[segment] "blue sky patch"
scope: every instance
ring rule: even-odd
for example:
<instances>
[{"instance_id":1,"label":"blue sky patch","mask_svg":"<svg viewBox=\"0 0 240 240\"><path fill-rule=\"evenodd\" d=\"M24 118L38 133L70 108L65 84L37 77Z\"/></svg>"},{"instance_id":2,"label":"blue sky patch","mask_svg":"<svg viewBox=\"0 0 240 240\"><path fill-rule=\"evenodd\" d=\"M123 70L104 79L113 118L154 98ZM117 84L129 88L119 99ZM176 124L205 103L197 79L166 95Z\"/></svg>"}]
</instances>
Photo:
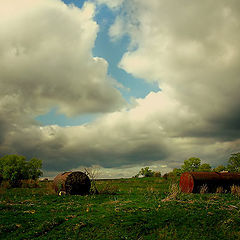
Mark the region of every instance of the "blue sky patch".
<instances>
[{"instance_id":1,"label":"blue sky patch","mask_svg":"<svg viewBox=\"0 0 240 240\"><path fill-rule=\"evenodd\" d=\"M108 71L108 75L113 78L123 86L123 88L117 88L121 93L123 97L126 101L130 102L131 98L143 98L152 91L156 92L160 90L157 83L148 83L142 79L136 78L130 74L119 68L118 65L123 55L127 51L130 41L129 36L125 35L121 38L115 41L111 40L108 34L110 26L113 24L115 19L118 12L116 11L111 11L106 5L101 5L96 9L96 13L95 20L99 26L99 31L95 42L95 46L92 51L93 56L100 57L104 58L109 64ZM80 125L94 120L100 114L87 114L79 116L72 118L70 118L62 114L57 113L57 108L53 108L46 114L37 117L36 119L44 125L55 124L62 126L67 126ZM67 4L73 4L81 8L85 1L61 0Z\"/></svg>"}]
</instances>

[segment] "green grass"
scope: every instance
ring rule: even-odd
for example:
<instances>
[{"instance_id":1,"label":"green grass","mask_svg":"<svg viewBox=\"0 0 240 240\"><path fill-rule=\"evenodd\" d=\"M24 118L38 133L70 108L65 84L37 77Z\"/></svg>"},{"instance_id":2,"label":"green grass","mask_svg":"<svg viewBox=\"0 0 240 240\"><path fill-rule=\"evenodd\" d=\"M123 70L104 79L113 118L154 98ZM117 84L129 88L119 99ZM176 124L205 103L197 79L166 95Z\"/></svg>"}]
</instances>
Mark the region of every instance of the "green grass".
<instances>
[{"instance_id":1,"label":"green grass","mask_svg":"<svg viewBox=\"0 0 240 240\"><path fill-rule=\"evenodd\" d=\"M150 239L148 240L158 239L240 239L240 205L239 198L230 194L187 194L179 193L173 197L169 197L169 182L165 181L160 178L144 178L140 179L129 179L105 181L96 181L101 194L97 195L79 196L59 196L52 194L47 194L47 190L43 187L34 189L10 189L1 192L0 201L0 239L78 239L85 240L100 239L104 240L111 239Z\"/></svg>"}]
</instances>

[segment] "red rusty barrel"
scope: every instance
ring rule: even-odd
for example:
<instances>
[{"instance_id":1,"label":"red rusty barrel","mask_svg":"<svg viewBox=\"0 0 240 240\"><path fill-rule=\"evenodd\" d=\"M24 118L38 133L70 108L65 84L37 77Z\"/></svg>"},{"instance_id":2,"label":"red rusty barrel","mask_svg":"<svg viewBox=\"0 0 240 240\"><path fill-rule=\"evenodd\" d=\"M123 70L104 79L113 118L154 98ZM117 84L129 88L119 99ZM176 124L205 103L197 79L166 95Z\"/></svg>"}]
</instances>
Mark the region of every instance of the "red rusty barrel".
<instances>
[{"instance_id":1,"label":"red rusty barrel","mask_svg":"<svg viewBox=\"0 0 240 240\"><path fill-rule=\"evenodd\" d=\"M89 178L85 173L78 171L74 172L67 172L61 173L56 176L53 181L53 185L56 192L58 193L61 191L65 192L66 194L77 195L81 195L88 194L90 190L91 184L91 182Z\"/></svg>"},{"instance_id":2,"label":"red rusty barrel","mask_svg":"<svg viewBox=\"0 0 240 240\"><path fill-rule=\"evenodd\" d=\"M212 192L214 193L218 187L222 187L225 190L230 191L231 186L234 185L240 185L240 173L232 173L224 172L226 173L210 172L186 172L182 174L181 173L180 181L179 185L182 191L182 192L189 193L198 193L203 185L207 185L208 192Z\"/></svg>"}]
</instances>

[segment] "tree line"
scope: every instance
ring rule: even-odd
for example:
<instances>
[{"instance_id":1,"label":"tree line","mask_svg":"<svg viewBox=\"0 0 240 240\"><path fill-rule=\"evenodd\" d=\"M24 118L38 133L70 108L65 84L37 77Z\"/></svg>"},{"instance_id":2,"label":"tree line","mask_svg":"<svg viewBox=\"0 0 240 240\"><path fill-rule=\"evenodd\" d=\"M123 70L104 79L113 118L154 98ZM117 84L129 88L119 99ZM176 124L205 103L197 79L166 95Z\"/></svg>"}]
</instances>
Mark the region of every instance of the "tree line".
<instances>
[{"instance_id":1,"label":"tree line","mask_svg":"<svg viewBox=\"0 0 240 240\"><path fill-rule=\"evenodd\" d=\"M42 160L35 158L33 158L28 161L24 156L14 155L6 155L0 159L0 184L2 180L10 181L9 182L12 187L16 187L21 185L21 181L30 179L33 180L37 180L42 174L41 168L42 166ZM212 172L210 171L217 172L225 171L232 172L240 172L240 152L231 154L226 166L222 165L212 168L210 164L206 163L201 163L201 159L196 157L192 157L184 161L183 165L179 168L174 168L172 172L165 174L165 176L172 176L179 177L182 173L187 172ZM160 171L152 171L149 167L145 167L140 170L138 174L133 177L141 177L139 176L148 177L161 177Z\"/></svg>"},{"instance_id":2,"label":"tree line","mask_svg":"<svg viewBox=\"0 0 240 240\"><path fill-rule=\"evenodd\" d=\"M183 165L179 168L174 168L172 172L165 174L165 177L170 176L179 177L182 173L187 172L220 172L224 171L231 172L240 172L240 152L236 153L231 154L226 166L222 165L220 165L214 168L209 164L207 163L201 163L201 159L196 157L192 157L184 161ZM138 174L133 177L137 177L141 176L145 177L148 177L161 176L161 172L155 172L148 167L145 167L140 170Z\"/></svg>"}]
</instances>

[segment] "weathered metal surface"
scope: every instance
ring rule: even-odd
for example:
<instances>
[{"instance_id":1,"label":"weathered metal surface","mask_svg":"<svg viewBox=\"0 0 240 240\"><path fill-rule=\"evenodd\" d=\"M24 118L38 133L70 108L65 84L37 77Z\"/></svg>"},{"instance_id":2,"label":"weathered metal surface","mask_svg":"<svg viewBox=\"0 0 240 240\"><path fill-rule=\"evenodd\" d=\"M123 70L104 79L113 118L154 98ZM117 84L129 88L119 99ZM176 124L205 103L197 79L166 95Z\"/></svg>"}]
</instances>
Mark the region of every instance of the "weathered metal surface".
<instances>
[{"instance_id":1,"label":"weathered metal surface","mask_svg":"<svg viewBox=\"0 0 240 240\"><path fill-rule=\"evenodd\" d=\"M222 187L224 190L229 191L232 185L240 185L240 173L231 173L225 172L227 173L209 172L186 172L181 175L179 185L182 191L182 192L189 193L198 193L203 185L206 185L208 189L208 192L216 192L216 191L218 187Z\"/></svg>"},{"instance_id":2,"label":"weathered metal surface","mask_svg":"<svg viewBox=\"0 0 240 240\"><path fill-rule=\"evenodd\" d=\"M53 181L54 188L57 193L61 192L65 192L66 194L77 195L84 195L89 193L91 185L91 182L87 175L85 173L78 171L74 172L67 172L61 173L56 176Z\"/></svg>"}]
</instances>

